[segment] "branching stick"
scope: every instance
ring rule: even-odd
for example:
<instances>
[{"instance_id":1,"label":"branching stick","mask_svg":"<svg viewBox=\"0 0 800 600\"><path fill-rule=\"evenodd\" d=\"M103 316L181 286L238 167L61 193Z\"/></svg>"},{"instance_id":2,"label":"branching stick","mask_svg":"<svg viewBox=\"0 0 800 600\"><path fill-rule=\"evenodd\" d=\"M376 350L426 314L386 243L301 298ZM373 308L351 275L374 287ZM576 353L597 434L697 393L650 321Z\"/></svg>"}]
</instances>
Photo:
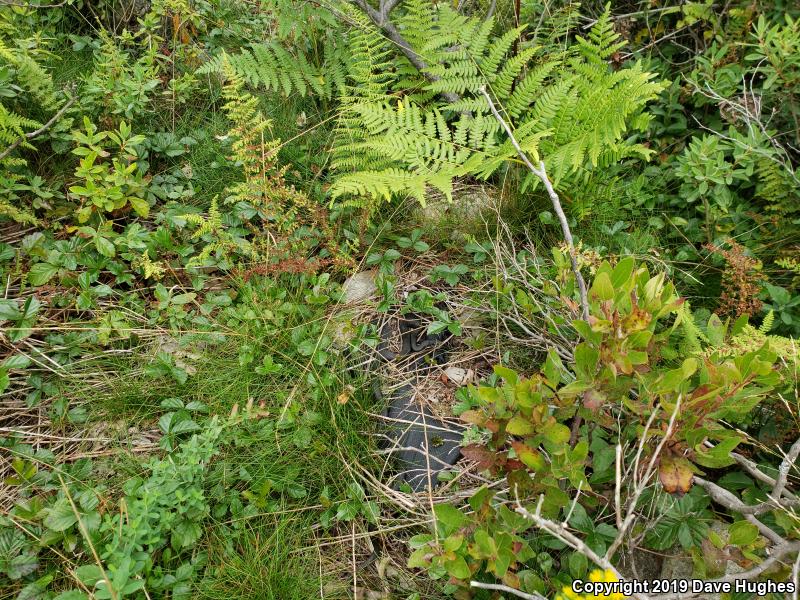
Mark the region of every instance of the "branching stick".
<instances>
[{"instance_id":1,"label":"branching stick","mask_svg":"<svg viewBox=\"0 0 800 600\"><path fill-rule=\"evenodd\" d=\"M427 64L413 49L408 42L397 29L395 25L389 20L390 12L398 5L401 0L381 0L378 10L374 8L365 0L349 0L354 4L359 7L384 34L387 38L395 44L421 74L430 81L436 81L440 78L427 72ZM449 102L453 103L462 99L458 94L451 92L441 92L442 96Z\"/></svg>"},{"instance_id":2,"label":"branching stick","mask_svg":"<svg viewBox=\"0 0 800 600\"><path fill-rule=\"evenodd\" d=\"M554 209L559 219L565 241L568 245L573 272L579 289L583 318L588 321L589 315L589 308L586 284L580 272L577 260L573 239L567 218L562 208L558 194L554 190L552 183L546 173L544 161L540 161L539 168L535 167L525 152L521 148L510 127L500 114L484 86L479 89L486 99L495 118L502 126L519 156L527 167L543 184L551 200Z\"/></svg>"}]
</instances>

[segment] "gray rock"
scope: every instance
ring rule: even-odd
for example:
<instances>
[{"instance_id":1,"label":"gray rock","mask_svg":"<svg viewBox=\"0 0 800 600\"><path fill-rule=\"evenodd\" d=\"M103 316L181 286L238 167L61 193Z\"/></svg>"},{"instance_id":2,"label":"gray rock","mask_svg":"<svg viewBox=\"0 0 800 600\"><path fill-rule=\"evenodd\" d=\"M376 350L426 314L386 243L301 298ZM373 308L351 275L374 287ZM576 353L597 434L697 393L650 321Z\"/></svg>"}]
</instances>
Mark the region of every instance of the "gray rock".
<instances>
[{"instance_id":1,"label":"gray rock","mask_svg":"<svg viewBox=\"0 0 800 600\"><path fill-rule=\"evenodd\" d=\"M691 556L684 552L681 547L675 547L668 551L668 555L664 558L659 579L691 579L693 574L694 566Z\"/></svg>"},{"instance_id":2,"label":"gray rock","mask_svg":"<svg viewBox=\"0 0 800 600\"><path fill-rule=\"evenodd\" d=\"M623 576L627 579L634 579L651 581L660 578L663 566L664 557L657 553L636 548L629 552L623 553L620 563L618 567Z\"/></svg>"},{"instance_id":3,"label":"gray rock","mask_svg":"<svg viewBox=\"0 0 800 600\"><path fill-rule=\"evenodd\" d=\"M342 287L344 294L344 303L351 304L362 302L370 298L377 290L376 280L377 274L377 270L369 270L357 273L348 278L344 283Z\"/></svg>"},{"instance_id":4,"label":"gray rock","mask_svg":"<svg viewBox=\"0 0 800 600\"><path fill-rule=\"evenodd\" d=\"M471 382L474 377L474 372L470 369L466 369L453 366L445 368L444 373L451 382L459 386L465 385Z\"/></svg>"},{"instance_id":5,"label":"gray rock","mask_svg":"<svg viewBox=\"0 0 800 600\"><path fill-rule=\"evenodd\" d=\"M482 226L481 217L484 212L495 204L495 200L490 194L488 188L481 186L470 186L460 190L454 190L452 203L440 195L430 194L425 206L420 208L420 216L427 223L439 224L446 220L458 225L459 229L470 230Z\"/></svg>"}]
</instances>

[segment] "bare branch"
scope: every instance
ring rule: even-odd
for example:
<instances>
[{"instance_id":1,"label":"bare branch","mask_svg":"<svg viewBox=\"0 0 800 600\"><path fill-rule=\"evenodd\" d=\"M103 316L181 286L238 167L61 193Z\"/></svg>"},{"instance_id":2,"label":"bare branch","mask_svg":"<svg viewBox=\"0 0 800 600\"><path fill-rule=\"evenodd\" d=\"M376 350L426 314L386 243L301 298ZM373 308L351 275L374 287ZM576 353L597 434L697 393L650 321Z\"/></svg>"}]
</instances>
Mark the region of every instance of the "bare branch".
<instances>
[{"instance_id":1,"label":"bare branch","mask_svg":"<svg viewBox=\"0 0 800 600\"><path fill-rule=\"evenodd\" d=\"M26 133L24 136L17 139L7 148L0 154L0 161L1 161L20 145L25 141L31 140L37 137L46 131L57 122L76 100L75 96L70 96L67 102L43 125L38 129L34 131Z\"/></svg>"},{"instance_id":2,"label":"bare branch","mask_svg":"<svg viewBox=\"0 0 800 600\"><path fill-rule=\"evenodd\" d=\"M535 167L517 141L510 127L500 114L484 86L479 89L486 99L495 118L502 125L517 153L527 167L543 184L551 200L554 209L558 216L564 237L569 249L572 268L579 290L583 316L586 321L589 317L589 308L586 284L582 276L578 264L572 234L558 195L555 191L546 173L544 161L540 161L539 168Z\"/></svg>"},{"instance_id":3,"label":"bare branch","mask_svg":"<svg viewBox=\"0 0 800 600\"><path fill-rule=\"evenodd\" d=\"M746 472L759 481L774 487L777 485L777 481L773 478L761 470L756 463L740 454L732 451L729 456L736 461ZM800 499L783 487L781 490L781 505L787 507L800 507ZM706 441L706 446L713 449L714 445ZM775 490L773 488L773 496ZM790 448L790 455L792 451Z\"/></svg>"},{"instance_id":4,"label":"bare branch","mask_svg":"<svg viewBox=\"0 0 800 600\"><path fill-rule=\"evenodd\" d=\"M427 63L413 49L408 42L400 33L392 22L388 19L389 13L399 2L399 0L387 0L381 3L381 10L376 10L365 0L348 0L360 8L383 33L391 41L395 44L421 74L430 81L438 81L439 77L427 73ZM460 95L450 92L441 92L442 97L453 104L461 99Z\"/></svg>"},{"instance_id":5,"label":"bare branch","mask_svg":"<svg viewBox=\"0 0 800 600\"><path fill-rule=\"evenodd\" d=\"M705 583L732 583L738 580L751 580L756 578L780 561L785 555L800 552L800 541L795 541L772 548L771 555L758 565L747 571L736 573L732 573L716 579L709 580ZM684 593L669 593L652 596L649 600L682 600L695 596Z\"/></svg>"},{"instance_id":6,"label":"bare branch","mask_svg":"<svg viewBox=\"0 0 800 600\"><path fill-rule=\"evenodd\" d=\"M599 555L568 529L566 523L557 523L541 516L541 509L543 501L543 495L537 505L536 512L532 513L523 507L517 496L516 503L516 512L530 520L538 527L569 546L574 550L582 554L599 567L612 572L618 579L623 580L622 576L607 557ZM640 593L632 596L639 600L650 600L649 596Z\"/></svg>"},{"instance_id":7,"label":"bare branch","mask_svg":"<svg viewBox=\"0 0 800 600\"><path fill-rule=\"evenodd\" d=\"M546 600L546 598L538 594L534 594L523 592L505 585L484 583L475 581L471 581L469 586L476 588L498 591L508 593L527 600Z\"/></svg>"},{"instance_id":8,"label":"bare branch","mask_svg":"<svg viewBox=\"0 0 800 600\"><path fill-rule=\"evenodd\" d=\"M402 0L381 0L380 5L380 9L381 23L385 22L388 18L391 12Z\"/></svg>"},{"instance_id":9,"label":"bare branch","mask_svg":"<svg viewBox=\"0 0 800 600\"><path fill-rule=\"evenodd\" d=\"M777 545L781 545L787 541L772 529L752 515L745 515L745 520L756 526L762 535Z\"/></svg>"},{"instance_id":10,"label":"bare branch","mask_svg":"<svg viewBox=\"0 0 800 600\"><path fill-rule=\"evenodd\" d=\"M488 20L492 18L496 9L496 0L491 0L491 3L489 8L485 17L485 20Z\"/></svg>"},{"instance_id":11,"label":"bare branch","mask_svg":"<svg viewBox=\"0 0 800 600\"><path fill-rule=\"evenodd\" d=\"M800 453L800 437L792 446L780 465L779 469L778 478L772 492L772 496L777 500L779 500L786 486L789 472L791 468L797 460Z\"/></svg>"},{"instance_id":12,"label":"bare branch","mask_svg":"<svg viewBox=\"0 0 800 600\"><path fill-rule=\"evenodd\" d=\"M786 492L786 486L790 470L800 454L800 438L791 447L779 466L777 479L772 479L761 471L751 462L736 454L734 458L759 480L773 485L773 489L768 500L755 505L747 505L732 493L714 483L699 477L694 476L694 482L704 488L714 501L727 508L745 515L757 516L778 508L797 505L797 498L791 495L787 499L782 498Z\"/></svg>"}]
</instances>

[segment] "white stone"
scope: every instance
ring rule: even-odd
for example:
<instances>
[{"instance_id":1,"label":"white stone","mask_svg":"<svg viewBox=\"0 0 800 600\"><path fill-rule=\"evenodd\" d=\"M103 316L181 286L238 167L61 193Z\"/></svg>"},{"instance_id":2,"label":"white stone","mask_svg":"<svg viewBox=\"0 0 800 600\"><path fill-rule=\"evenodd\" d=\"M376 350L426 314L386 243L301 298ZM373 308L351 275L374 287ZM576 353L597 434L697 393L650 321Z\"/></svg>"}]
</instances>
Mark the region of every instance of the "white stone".
<instances>
[{"instance_id":1,"label":"white stone","mask_svg":"<svg viewBox=\"0 0 800 600\"><path fill-rule=\"evenodd\" d=\"M449 380L457 385L465 385L471 381L474 375L473 370L450 366L443 371Z\"/></svg>"},{"instance_id":2,"label":"white stone","mask_svg":"<svg viewBox=\"0 0 800 600\"><path fill-rule=\"evenodd\" d=\"M377 270L370 270L357 273L348 278L344 283L342 287L344 294L344 303L349 304L358 303L368 299L377 291L377 286L375 281L377 274Z\"/></svg>"}]
</instances>

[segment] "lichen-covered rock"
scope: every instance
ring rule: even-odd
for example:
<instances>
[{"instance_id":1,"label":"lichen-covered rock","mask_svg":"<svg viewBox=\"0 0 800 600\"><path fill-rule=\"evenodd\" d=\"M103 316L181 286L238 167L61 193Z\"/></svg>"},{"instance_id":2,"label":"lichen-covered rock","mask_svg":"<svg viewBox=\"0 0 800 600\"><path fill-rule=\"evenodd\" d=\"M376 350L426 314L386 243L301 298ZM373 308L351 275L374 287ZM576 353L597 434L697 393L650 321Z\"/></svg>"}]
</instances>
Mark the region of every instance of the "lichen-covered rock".
<instances>
[{"instance_id":1,"label":"lichen-covered rock","mask_svg":"<svg viewBox=\"0 0 800 600\"><path fill-rule=\"evenodd\" d=\"M376 278L377 274L377 270L369 270L357 273L348 278L344 283L342 287L344 295L343 302L346 304L355 304L369 299L377 290Z\"/></svg>"}]
</instances>

